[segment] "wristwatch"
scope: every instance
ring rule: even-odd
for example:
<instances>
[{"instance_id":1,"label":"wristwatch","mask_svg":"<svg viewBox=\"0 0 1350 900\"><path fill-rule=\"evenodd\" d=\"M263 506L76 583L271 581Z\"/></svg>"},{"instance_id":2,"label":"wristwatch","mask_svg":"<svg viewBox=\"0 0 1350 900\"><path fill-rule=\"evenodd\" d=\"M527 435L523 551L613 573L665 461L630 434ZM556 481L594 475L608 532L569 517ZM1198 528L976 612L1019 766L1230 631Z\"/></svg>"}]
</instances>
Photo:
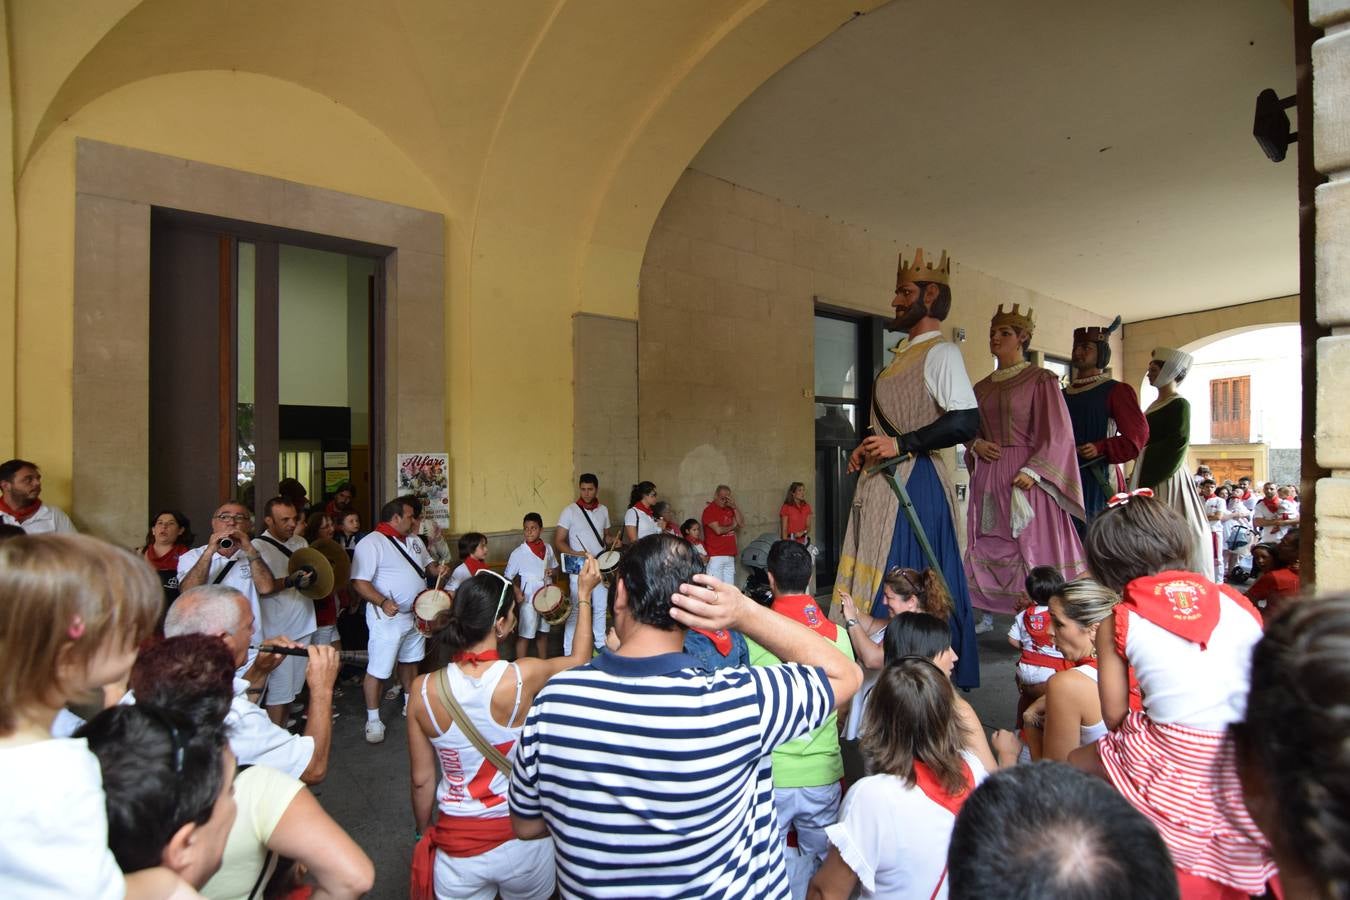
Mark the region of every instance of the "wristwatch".
<instances>
[{"instance_id":1,"label":"wristwatch","mask_svg":"<svg viewBox=\"0 0 1350 900\"><path fill-rule=\"evenodd\" d=\"M849 618L851 619L846 619L845 623L847 628L851 628L860 624L858 619L854 618Z\"/></svg>"}]
</instances>

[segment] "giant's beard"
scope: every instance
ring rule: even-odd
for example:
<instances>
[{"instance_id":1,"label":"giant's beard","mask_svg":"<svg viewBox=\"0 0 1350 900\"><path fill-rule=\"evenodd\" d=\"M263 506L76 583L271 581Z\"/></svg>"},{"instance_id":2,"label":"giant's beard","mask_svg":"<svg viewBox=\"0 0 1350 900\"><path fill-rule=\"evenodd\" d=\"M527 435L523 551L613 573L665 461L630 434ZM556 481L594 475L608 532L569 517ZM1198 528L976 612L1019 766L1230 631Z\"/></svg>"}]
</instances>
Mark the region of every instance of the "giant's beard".
<instances>
[{"instance_id":1,"label":"giant's beard","mask_svg":"<svg viewBox=\"0 0 1350 900\"><path fill-rule=\"evenodd\" d=\"M889 330L907 334L919 321L928 315L928 308L921 296L904 312L898 314L889 327Z\"/></svg>"}]
</instances>

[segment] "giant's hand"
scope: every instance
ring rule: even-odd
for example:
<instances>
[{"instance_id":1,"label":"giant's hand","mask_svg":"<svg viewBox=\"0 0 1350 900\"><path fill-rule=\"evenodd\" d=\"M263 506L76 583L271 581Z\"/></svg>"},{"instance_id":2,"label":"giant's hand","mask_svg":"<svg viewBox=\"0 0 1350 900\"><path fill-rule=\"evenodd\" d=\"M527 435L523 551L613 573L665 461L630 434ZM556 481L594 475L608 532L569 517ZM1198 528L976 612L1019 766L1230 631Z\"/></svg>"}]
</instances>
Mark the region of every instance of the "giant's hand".
<instances>
[{"instance_id":1,"label":"giant's hand","mask_svg":"<svg viewBox=\"0 0 1350 900\"><path fill-rule=\"evenodd\" d=\"M850 455L847 470L850 474L859 472L865 459L865 454L864 445L860 445L854 449Z\"/></svg>"},{"instance_id":2,"label":"giant's hand","mask_svg":"<svg viewBox=\"0 0 1350 900\"><path fill-rule=\"evenodd\" d=\"M865 453L870 457L874 457L880 460L890 459L900 455L898 440L889 436L873 435L865 438L861 446Z\"/></svg>"}]
</instances>

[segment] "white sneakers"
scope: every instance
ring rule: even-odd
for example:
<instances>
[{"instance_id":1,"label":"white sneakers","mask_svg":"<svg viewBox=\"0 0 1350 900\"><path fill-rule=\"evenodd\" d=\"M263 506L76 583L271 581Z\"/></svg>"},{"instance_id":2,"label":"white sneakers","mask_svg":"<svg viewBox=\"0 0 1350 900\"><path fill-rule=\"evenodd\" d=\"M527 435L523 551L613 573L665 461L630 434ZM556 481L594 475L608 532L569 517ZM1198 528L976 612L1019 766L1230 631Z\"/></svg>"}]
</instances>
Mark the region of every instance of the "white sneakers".
<instances>
[{"instance_id":1,"label":"white sneakers","mask_svg":"<svg viewBox=\"0 0 1350 900\"><path fill-rule=\"evenodd\" d=\"M377 744L383 742L385 737L385 726L383 722L378 720L367 721L365 728L365 740L371 744Z\"/></svg>"},{"instance_id":2,"label":"white sneakers","mask_svg":"<svg viewBox=\"0 0 1350 900\"><path fill-rule=\"evenodd\" d=\"M978 621L974 630L977 635L987 633L993 630L993 619L992 614L986 612Z\"/></svg>"}]
</instances>

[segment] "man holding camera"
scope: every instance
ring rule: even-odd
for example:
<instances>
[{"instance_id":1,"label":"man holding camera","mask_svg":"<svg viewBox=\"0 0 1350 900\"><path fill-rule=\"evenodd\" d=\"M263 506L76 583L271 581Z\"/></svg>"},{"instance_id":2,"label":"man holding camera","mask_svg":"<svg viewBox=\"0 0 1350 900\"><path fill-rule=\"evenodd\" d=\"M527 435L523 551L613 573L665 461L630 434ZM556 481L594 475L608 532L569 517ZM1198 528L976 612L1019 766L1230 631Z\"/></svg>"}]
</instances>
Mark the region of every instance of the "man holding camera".
<instances>
[{"instance_id":1,"label":"man holding camera","mask_svg":"<svg viewBox=\"0 0 1350 900\"><path fill-rule=\"evenodd\" d=\"M220 584L236 589L247 598L254 614L254 623L250 646L257 646L262 640L262 618L259 600L260 596L274 593L282 586L262 561L249 536L252 517L248 509L240 503L230 501L221 505L211 518L212 534L207 544L184 553L178 561L178 576L181 593L203 584ZM244 668L251 664L256 651L250 649Z\"/></svg>"}]
</instances>

